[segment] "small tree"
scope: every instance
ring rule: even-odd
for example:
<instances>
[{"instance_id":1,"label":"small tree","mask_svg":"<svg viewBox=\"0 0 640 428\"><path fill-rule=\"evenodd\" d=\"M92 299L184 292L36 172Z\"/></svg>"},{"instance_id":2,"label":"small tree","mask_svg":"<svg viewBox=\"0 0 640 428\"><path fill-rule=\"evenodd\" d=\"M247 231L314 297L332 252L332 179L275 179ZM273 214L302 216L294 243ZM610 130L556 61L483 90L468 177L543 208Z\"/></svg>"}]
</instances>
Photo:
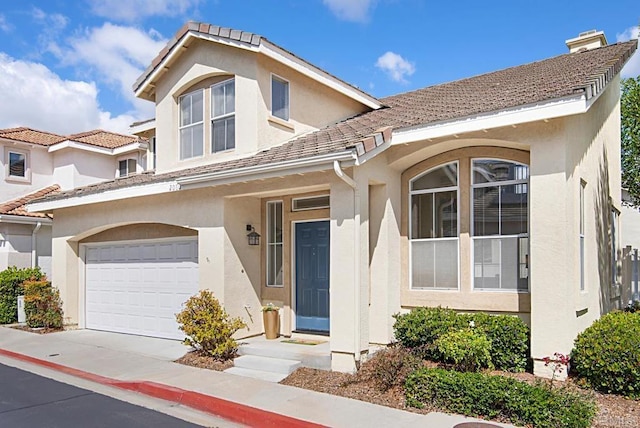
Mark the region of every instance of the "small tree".
<instances>
[{"instance_id":1,"label":"small tree","mask_svg":"<svg viewBox=\"0 0 640 428\"><path fill-rule=\"evenodd\" d=\"M61 329L63 326L63 319L62 302L57 289L52 287L50 282L45 280L37 281L25 281L23 285L25 296L25 310L27 325L33 328L43 327L49 329Z\"/></svg>"},{"instance_id":2,"label":"small tree","mask_svg":"<svg viewBox=\"0 0 640 428\"><path fill-rule=\"evenodd\" d=\"M191 297L184 305L184 309L176 315L177 322L182 325L178 328L186 334L184 343L219 360L227 360L233 358L237 351L238 344L231 336L246 325L240 318L232 318L209 290L201 290L199 295Z\"/></svg>"},{"instance_id":3,"label":"small tree","mask_svg":"<svg viewBox=\"0 0 640 428\"><path fill-rule=\"evenodd\" d=\"M631 198L631 203L635 206L640 206L640 76L635 78L622 79L621 108L621 143L622 177L622 186L627 189Z\"/></svg>"}]
</instances>

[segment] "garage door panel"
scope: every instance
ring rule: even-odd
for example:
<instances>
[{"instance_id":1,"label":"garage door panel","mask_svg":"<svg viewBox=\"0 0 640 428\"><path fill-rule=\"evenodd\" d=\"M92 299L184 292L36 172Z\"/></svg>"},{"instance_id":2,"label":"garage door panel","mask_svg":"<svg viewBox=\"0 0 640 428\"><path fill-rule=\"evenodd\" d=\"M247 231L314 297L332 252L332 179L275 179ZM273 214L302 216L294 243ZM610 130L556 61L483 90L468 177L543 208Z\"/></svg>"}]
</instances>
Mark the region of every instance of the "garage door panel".
<instances>
[{"instance_id":1,"label":"garage door panel","mask_svg":"<svg viewBox=\"0 0 640 428\"><path fill-rule=\"evenodd\" d=\"M178 329L175 316L181 309L184 302L198 291L198 278L197 241L193 240L171 241L141 243L137 242L113 245L87 246L85 268L86 294L86 316L87 328L160 337L183 339L183 335Z\"/></svg>"}]
</instances>

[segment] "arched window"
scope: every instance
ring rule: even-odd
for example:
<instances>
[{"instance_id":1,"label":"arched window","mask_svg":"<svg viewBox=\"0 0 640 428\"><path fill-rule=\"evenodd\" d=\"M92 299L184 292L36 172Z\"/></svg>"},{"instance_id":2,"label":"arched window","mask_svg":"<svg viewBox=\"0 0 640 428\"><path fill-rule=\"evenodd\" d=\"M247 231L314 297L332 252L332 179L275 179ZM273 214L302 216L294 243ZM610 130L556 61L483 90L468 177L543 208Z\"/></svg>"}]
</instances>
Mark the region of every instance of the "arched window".
<instances>
[{"instance_id":1,"label":"arched window","mask_svg":"<svg viewBox=\"0 0 640 428\"><path fill-rule=\"evenodd\" d=\"M528 166L510 161L494 159L473 159L472 164L472 220L474 289L483 290L495 290L528 291L529 249L528 230L528 182L529 170Z\"/></svg>"},{"instance_id":2,"label":"arched window","mask_svg":"<svg viewBox=\"0 0 640 428\"><path fill-rule=\"evenodd\" d=\"M410 180L410 217L409 222L410 236L411 289L458 289L458 282L458 166L458 162L451 162L428 171Z\"/></svg>"}]
</instances>

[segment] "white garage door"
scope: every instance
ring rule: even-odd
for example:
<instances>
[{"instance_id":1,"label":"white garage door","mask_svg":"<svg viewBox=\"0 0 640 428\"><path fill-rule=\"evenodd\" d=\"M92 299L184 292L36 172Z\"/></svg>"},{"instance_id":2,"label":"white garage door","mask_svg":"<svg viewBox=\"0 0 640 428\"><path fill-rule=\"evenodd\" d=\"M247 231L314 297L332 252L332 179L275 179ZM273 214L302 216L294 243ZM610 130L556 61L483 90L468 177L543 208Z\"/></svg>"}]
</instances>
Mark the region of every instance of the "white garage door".
<instances>
[{"instance_id":1,"label":"white garage door","mask_svg":"<svg viewBox=\"0 0 640 428\"><path fill-rule=\"evenodd\" d=\"M198 291L198 269L197 240L182 240L164 241L134 241L122 244L90 245L86 247L85 267L86 297L86 328L93 329L165 338L184 339L184 334L179 331L175 316L181 309L183 303Z\"/></svg>"}]
</instances>

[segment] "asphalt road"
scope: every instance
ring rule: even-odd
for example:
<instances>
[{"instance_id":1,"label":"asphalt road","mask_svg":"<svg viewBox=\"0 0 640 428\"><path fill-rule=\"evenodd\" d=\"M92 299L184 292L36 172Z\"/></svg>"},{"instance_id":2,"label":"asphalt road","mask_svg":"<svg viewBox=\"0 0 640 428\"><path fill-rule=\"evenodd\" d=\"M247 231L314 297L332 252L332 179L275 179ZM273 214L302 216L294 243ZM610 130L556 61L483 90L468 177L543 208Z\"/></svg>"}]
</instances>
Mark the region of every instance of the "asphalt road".
<instances>
[{"instance_id":1,"label":"asphalt road","mask_svg":"<svg viewBox=\"0 0 640 428\"><path fill-rule=\"evenodd\" d=\"M99 394L95 392L73 386L15 368L0 364L0 427L23 428L72 428L76 427L107 428L151 427L156 428L189 428L198 426L174 417Z\"/></svg>"}]
</instances>

